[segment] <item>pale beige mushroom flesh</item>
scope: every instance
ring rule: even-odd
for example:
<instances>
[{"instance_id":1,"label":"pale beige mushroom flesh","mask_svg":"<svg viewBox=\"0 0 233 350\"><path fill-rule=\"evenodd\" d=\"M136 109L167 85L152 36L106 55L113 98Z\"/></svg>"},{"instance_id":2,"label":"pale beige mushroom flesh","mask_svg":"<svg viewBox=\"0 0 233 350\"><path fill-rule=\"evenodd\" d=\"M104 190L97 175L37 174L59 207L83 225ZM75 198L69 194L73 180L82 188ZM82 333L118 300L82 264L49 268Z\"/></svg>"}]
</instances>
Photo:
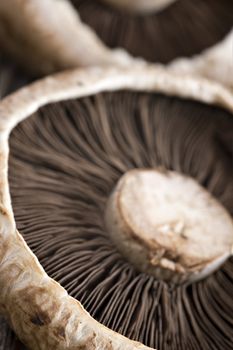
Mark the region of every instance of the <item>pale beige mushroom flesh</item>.
<instances>
[{"instance_id":1,"label":"pale beige mushroom flesh","mask_svg":"<svg viewBox=\"0 0 233 350\"><path fill-rule=\"evenodd\" d=\"M231 252L233 245L233 224L232 219L225 209L205 190L194 180L176 172L157 170L143 170L139 169L129 171L120 179L109 200L106 212L106 223L112 238L123 255L139 270L151 274L157 279L171 281L175 283L190 282L200 279L211 273L225 261Z\"/></svg>"},{"instance_id":2,"label":"pale beige mushroom flesh","mask_svg":"<svg viewBox=\"0 0 233 350\"><path fill-rule=\"evenodd\" d=\"M65 289L47 275L37 259L17 230L12 208L8 182L8 159L9 147L8 140L11 130L20 122L34 113L45 104L92 95L104 91L128 90L154 92L202 101L208 104L219 105L231 112L233 111L233 97L231 91L215 83L187 76L184 78L158 67L137 66L129 68L90 69L73 71L50 77L24 88L0 103L1 161L0 178L1 182L0 193L1 204L0 219L1 228L0 233L1 242L0 253L0 309L20 339L32 350L68 349L107 349L117 350L150 349L144 345L130 340L108 329L93 319L83 308L80 302L69 296ZM193 180L174 173L163 173L161 169L129 172L120 181L109 200L110 224L115 223L114 214L121 215L113 232L113 240L118 243L117 235L128 234L128 226L121 228L122 221L127 217L127 225L130 225L130 234L137 234L129 242L133 247L131 262L134 264L138 256L133 256L140 246L137 240L142 241L142 257L144 253L144 247L152 240L155 245L150 245L149 250L153 253L152 265L159 266L155 276L160 277L165 270L170 272L164 277L173 279L178 283L204 277L203 273L210 273L232 255L232 221L225 209ZM188 250L190 240L196 239L193 219L198 221L202 229L204 210L210 223L206 233L207 247L205 241L197 242L199 248ZM169 261L160 257L171 250L170 237L175 241ZM179 185L182 182L188 195L176 202L175 195L183 197ZM194 254L194 265L200 262L200 266L192 270L186 262ZM213 236L210 231L217 227L223 232L221 237ZM176 264L176 253L182 256L182 268ZM121 200L120 207L116 208L116 194L120 194ZM162 249L156 258L156 243L161 244ZM162 206L158 209L158 216L153 214L157 203ZM179 243L185 241L185 248L181 252ZM144 230L141 226L144 213L146 217ZM163 211L163 207L167 205L171 213ZM200 204L203 211L197 214L197 208ZM213 237L217 239L217 247L213 244ZM122 251L122 239L118 248ZM136 208L132 212L132 201ZM166 223L166 213L170 215ZM186 229L191 221L191 229ZM189 204L193 210L185 206ZM173 252L175 259L172 263Z\"/></svg>"},{"instance_id":3,"label":"pale beige mushroom flesh","mask_svg":"<svg viewBox=\"0 0 233 350\"><path fill-rule=\"evenodd\" d=\"M105 46L94 32L80 20L79 16L69 2L65 0L56 1L52 0L31 0L27 1L15 0L9 1L1 1L0 6L0 41L2 49L22 65L25 69L33 74L41 75L68 68L83 67L93 65L105 65L115 64L124 65L129 63L130 59L126 53L120 50L111 50Z\"/></svg>"}]
</instances>

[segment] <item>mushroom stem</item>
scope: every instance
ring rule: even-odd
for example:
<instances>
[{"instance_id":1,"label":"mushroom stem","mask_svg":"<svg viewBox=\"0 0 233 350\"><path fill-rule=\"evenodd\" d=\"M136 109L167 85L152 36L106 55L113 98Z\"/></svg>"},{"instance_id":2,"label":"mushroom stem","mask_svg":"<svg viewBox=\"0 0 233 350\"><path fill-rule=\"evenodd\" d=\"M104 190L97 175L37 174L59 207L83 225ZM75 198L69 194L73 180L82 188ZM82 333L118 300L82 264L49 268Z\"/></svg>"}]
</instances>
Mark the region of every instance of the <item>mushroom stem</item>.
<instances>
[{"instance_id":1,"label":"mushroom stem","mask_svg":"<svg viewBox=\"0 0 233 350\"><path fill-rule=\"evenodd\" d=\"M115 6L117 8L132 12L141 13L146 13L157 12L163 9L168 6L173 2L177 0L102 0L105 2Z\"/></svg>"},{"instance_id":2,"label":"mushroom stem","mask_svg":"<svg viewBox=\"0 0 233 350\"><path fill-rule=\"evenodd\" d=\"M194 180L174 172L163 172L159 170L144 170L136 169L128 172L122 177L111 195L106 208L106 224L112 239L125 258L129 260L138 270L148 273L160 279L177 283L189 282L203 278L218 267L230 256L233 243L233 224L230 216L220 203L216 200Z\"/></svg>"}]
</instances>

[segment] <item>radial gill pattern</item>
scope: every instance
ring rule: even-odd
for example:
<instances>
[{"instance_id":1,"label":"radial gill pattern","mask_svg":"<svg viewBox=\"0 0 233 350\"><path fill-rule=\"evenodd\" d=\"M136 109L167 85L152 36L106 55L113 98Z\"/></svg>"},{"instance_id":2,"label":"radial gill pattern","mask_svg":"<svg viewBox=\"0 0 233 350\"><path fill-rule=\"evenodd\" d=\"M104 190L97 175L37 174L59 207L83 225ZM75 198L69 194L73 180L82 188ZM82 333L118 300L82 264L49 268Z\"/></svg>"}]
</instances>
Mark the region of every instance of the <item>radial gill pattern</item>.
<instances>
[{"instance_id":1,"label":"radial gill pattern","mask_svg":"<svg viewBox=\"0 0 233 350\"><path fill-rule=\"evenodd\" d=\"M193 1L181 0L177 0L161 12L142 15L138 15L123 12L98 0L72 0L72 2L78 10L82 20L91 27L106 44L113 48L122 47L135 56L142 57L149 61L154 62L156 61L166 63L177 57L194 55L215 44L219 41L231 30L233 23L233 0L197 0Z\"/></svg>"},{"instance_id":2,"label":"radial gill pattern","mask_svg":"<svg viewBox=\"0 0 233 350\"><path fill-rule=\"evenodd\" d=\"M159 166L186 174L196 179L221 201L228 210L233 215L233 116L220 109L193 102L154 94L120 91L112 93L102 93L95 96L52 104L42 108L32 116L19 124L13 131L10 138L10 157L9 176L12 199L17 226L49 275L61 283L72 296L80 300L93 317L107 326L129 337L161 350L198 350L203 349L226 350L233 349L233 261L229 259L220 270L204 280L186 287L178 286L155 280L152 276L137 272L130 264L123 259L111 241L104 225L104 212L107 199L118 180L128 170L134 168L151 168Z\"/></svg>"}]
</instances>

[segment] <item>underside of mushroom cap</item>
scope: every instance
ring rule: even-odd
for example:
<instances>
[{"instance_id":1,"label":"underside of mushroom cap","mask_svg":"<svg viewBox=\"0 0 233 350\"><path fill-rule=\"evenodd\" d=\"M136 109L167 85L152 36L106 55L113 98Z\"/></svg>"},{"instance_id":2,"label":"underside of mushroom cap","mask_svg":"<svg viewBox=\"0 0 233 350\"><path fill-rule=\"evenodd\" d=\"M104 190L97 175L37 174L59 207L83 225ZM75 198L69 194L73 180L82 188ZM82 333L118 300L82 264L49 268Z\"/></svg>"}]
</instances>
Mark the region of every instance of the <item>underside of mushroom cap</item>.
<instances>
[{"instance_id":1,"label":"underside of mushroom cap","mask_svg":"<svg viewBox=\"0 0 233 350\"><path fill-rule=\"evenodd\" d=\"M49 102L51 103L69 98L81 97L98 93L107 90L131 90L161 92L199 99L212 103L221 104L233 111L232 94L226 89L218 85L187 77L184 79L164 71L160 68L144 67L132 68L132 70L116 69L93 69L62 74L54 78L50 77L23 90L3 101L0 107L1 115L2 143L3 160L1 172L1 180L4 185L1 189L2 206L1 217L1 238L5 248L1 250L0 281L1 288L0 301L2 310L9 318L13 327L23 341L34 349L41 349L43 344L45 350L55 346L59 349L71 349L75 347L90 346L94 348L112 346L113 349L147 349L139 344L133 343L117 334L111 332L96 322L83 310L78 302L68 296L62 287L48 278L38 261L15 229L15 223L13 219L7 179L7 157L8 151L7 140L10 131L18 123L35 112L38 108ZM38 156L46 155L46 152L38 152ZM61 323L65 327L58 332ZM229 344L229 339L225 338L225 344ZM166 339L167 342L171 344L171 339ZM103 118L102 122L108 132ZM30 173L26 172L21 179ZM82 122L89 121L85 117ZM39 129L46 132L47 128ZM40 136L36 141L41 141ZM26 151L31 151L29 146ZM184 84L187 88L184 92ZM165 294L161 298L167 298ZM51 137L49 142L53 142Z\"/></svg>"},{"instance_id":2,"label":"underside of mushroom cap","mask_svg":"<svg viewBox=\"0 0 233 350\"><path fill-rule=\"evenodd\" d=\"M182 0L171 2L164 10L157 13L147 13L142 16L117 9L110 3L104 3L100 0L71 0L79 14L82 21L88 25L108 47L115 48L122 47L134 57L141 57L148 61L153 62L169 63L175 59L180 58L189 58L195 55L201 55L203 51L216 45L223 40L232 28L233 18L233 5L231 1L221 2L217 0L208 0L204 1L200 0L193 2ZM225 64L221 59L218 66L224 66ZM226 53L225 58L227 54L230 61L232 56ZM128 1L123 1L124 4Z\"/></svg>"},{"instance_id":3,"label":"underside of mushroom cap","mask_svg":"<svg viewBox=\"0 0 233 350\"><path fill-rule=\"evenodd\" d=\"M128 66L139 57L138 64L142 64L142 57L149 61L167 63L177 58L188 57L199 54L198 63L185 62L186 71L190 72L218 80L231 85L229 76L226 72L231 69L231 55L224 45L220 48L225 53L221 55L214 52L210 57L200 55L204 49L211 47L222 41L232 27L232 1L220 2L216 0L214 4L212 0L208 3L198 0L200 3L181 0L173 2L163 11L149 18L129 18L120 14L115 14L113 10L105 7L110 6L94 0L73 0L76 9L66 0L30 0L26 1L18 0L0 1L0 41L2 50L16 60L29 72L34 75L42 75L68 68L94 66L109 66L113 64L117 66ZM213 59L216 68L212 74L210 68ZM176 65L177 72L183 71L183 65ZM177 17L181 16L181 20L177 21ZM208 25L204 24L208 18ZM100 19L103 14L104 20Z\"/></svg>"}]
</instances>

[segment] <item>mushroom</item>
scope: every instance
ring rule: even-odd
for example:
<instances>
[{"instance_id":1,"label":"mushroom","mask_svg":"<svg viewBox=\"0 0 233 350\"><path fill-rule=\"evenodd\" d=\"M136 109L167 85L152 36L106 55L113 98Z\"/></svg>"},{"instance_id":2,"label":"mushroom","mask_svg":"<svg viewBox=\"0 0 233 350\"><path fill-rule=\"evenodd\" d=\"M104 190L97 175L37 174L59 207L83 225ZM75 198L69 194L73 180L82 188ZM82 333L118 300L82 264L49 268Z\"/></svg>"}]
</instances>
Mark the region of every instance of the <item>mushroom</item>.
<instances>
[{"instance_id":1,"label":"mushroom","mask_svg":"<svg viewBox=\"0 0 233 350\"><path fill-rule=\"evenodd\" d=\"M23 76L15 66L15 65L7 63L1 56L0 59L0 99L1 99L8 94L18 88L22 85L25 84L27 79ZM12 332L5 320L4 317L0 316L0 349L8 350L12 349L22 350L15 336L12 336Z\"/></svg>"},{"instance_id":2,"label":"mushroom","mask_svg":"<svg viewBox=\"0 0 233 350\"><path fill-rule=\"evenodd\" d=\"M233 247L233 232L232 219L219 203L193 179L175 172L168 171L164 173L159 170L134 169L127 172L120 180L109 199L106 212L107 229L116 245L125 257L140 271L151 274L158 280L164 280L175 283L180 283L186 281L192 282L209 274L225 261L229 254L229 247Z\"/></svg>"},{"instance_id":3,"label":"mushroom","mask_svg":"<svg viewBox=\"0 0 233 350\"><path fill-rule=\"evenodd\" d=\"M119 66L129 66L136 58L139 65L143 64L143 59L151 62L170 63L175 59L184 57L189 58L195 55L200 55L197 63L185 62L185 70L194 71L200 75L207 76L211 75L211 79L218 80L229 83L229 76L224 73L224 79L222 73L227 71L225 67L226 55L228 55L228 71L231 64L231 54L217 55L214 65L218 70L210 68L209 56L202 55L203 50L214 46L221 42L231 30L233 21L233 4L231 0L216 1L210 0L198 0L194 3L190 1L182 0L175 1L169 0L139 0L135 1L111 0L72 0L72 4L67 0L26 0L0 1L0 43L3 51L20 62L25 69L35 75L42 75L68 68L91 66L95 65L106 66L113 64ZM183 65L175 64L176 69L184 69ZM125 12L125 7L132 12ZM213 58L211 54L211 63Z\"/></svg>"},{"instance_id":4,"label":"mushroom","mask_svg":"<svg viewBox=\"0 0 233 350\"><path fill-rule=\"evenodd\" d=\"M190 59L185 58L177 59L172 62L169 67L172 71L180 74L197 75L211 80L215 80L227 86L231 89L233 89L232 68L232 52L233 32L233 28L225 39L220 43L211 48L206 50L201 54L197 55Z\"/></svg>"},{"instance_id":5,"label":"mushroom","mask_svg":"<svg viewBox=\"0 0 233 350\"><path fill-rule=\"evenodd\" d=\"M142 14L140 13L148 13L160 11L165 8L173 2L176 0L123 0L104 0L102 1L106 3L114 6L119 9L124 10L122 11L126 10L130 12Z\"/></svg>"},{"instance_id":6,"label":"mushroom","mask_svg":"<svg viewBox=\"0 0 233 350\"><path fill-rule=\"evenodd\" d=\"M71 0L72 4L76 7L82 21L95 31L100 39L109 47L114 48L121 47L135 57L141 57L150 62L157 62L168 63L179 57L189 57L199 54L204 50L220 42L231 30L233 23L233 5L231 1L227 0L220 2L217 0L198 0L194 3L186 0L169 1L163 0L138 0L134 1L122 0Z\"/></svg>"},{"instance_id":7,"label":"mushroom","mask_svg":"<svg viewBox=\"0 0 233 350\"><path fill-rule=\"evenodd\" d=\"M119 64L128 64L130 60L129 56L120 50L112 51L106 47L90 28L81 22L79 16L74 10L69 1L63 0L56 1L52 0L32 0L26 1L18 0L0 1L0 41L2 49L21 64L24 68L32 74L42 75L59 70L80 66Z\"/></svg>"},{"instance_id":8,"label":"mushroom","mask_svg":"<svg viewBox=\"0 0 233 350\"><path fill-rule=\"evenodd\" d=\"M233 239L232 212L232 178L231 149L233 98L231 91L219 84L188 76L179 76L161 67L133 65L129 68L93 68L62 73L35 83L6 98L0 105L1 159L0 268L0 308L21 340L31 349L148 349L143 344L136 343L105 327L102 323L116 331L160 349L194 349L207 348L211 341L219 347L229 348L233 345L230 338L232 306L230 291L233 273L231 260ZM143 257L148 242L156 243L148 248L153 254L152 265L157 267L156 273L146 264L137 265L137 250L141 244ZM115 236L128 233L116 213L131 219L129 245L134 249L129 253ZM191 273L188 265L182 264L182 270L170 268L180 263L178 254L195 262ZM187 250L180 251L179 245L170 246L173 237L184 240ZM198 229L197 249L193 250L195 228L193 219L197 220ZM154 217L150 212L157 203L161 205ZM77 295L88 311L101 323L93 319L77 300ZM121 195L120 207L116 208L116 193ZM8 185L8 154L10 148L9 181ZM204 227L204 215L210 226ZM163 209L168 205L168 217ZM155 247L159 242L158 255ZM216 245L212 244L214 234ZM193 261L193 252L197 253Z\"/></svg>"}]
</instances>

